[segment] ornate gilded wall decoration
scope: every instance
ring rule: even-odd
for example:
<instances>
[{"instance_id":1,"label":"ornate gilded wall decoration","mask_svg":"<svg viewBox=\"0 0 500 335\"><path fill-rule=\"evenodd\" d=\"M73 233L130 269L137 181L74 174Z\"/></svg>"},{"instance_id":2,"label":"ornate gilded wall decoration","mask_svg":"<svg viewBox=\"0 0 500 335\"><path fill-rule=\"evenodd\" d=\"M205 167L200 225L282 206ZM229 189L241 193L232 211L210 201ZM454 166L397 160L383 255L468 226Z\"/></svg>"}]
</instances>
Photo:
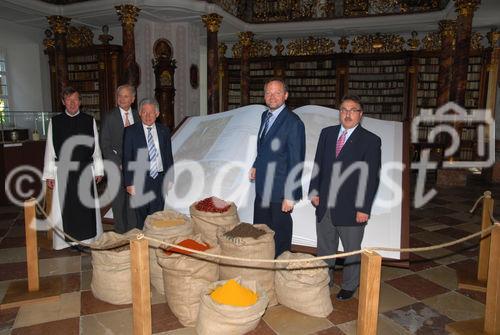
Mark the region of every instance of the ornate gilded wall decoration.
<instances>
[{"instance_id":1,"label":"ornate gilded wall decoration","mask_svg":"<svg viewBox=\"0 0 500 335\"><path fill-rule=\"evenodd\" d=\"M227 50L227 46L224 42L220 42L218 46L219 56L220 59L224 58Z\"/></svg>"},{"instance_id":2,"label":"ornate gilded wall decoration","mask_svg":"<svg viewBox=\"0 0 500 335\"><path fill-rule=\"evenodd\" d=\"M119 5L115 6L115 8L123 27L127 29L133 29L134 26L138 16L141 9L133 5L129 4L122 4L124 5Z\"/></svg>"},{"instance_id":3,"label":"ornate gilded wall decoration","mask_svg":"<svg viewBox=\"0 0 500 335\"><path fill-rule=\"evenodd\" d=\"M418 49L420 45L420 41L418 38L418 34L416 31L412 31L411 34L412 37L407 40L407 44L409 49L412 50L416 50Z\"/></svg>"},{"instance_id":4,"label":"ornate gilded wall decoration","mask_svg":"<svg viewBox=\"0 0 500 335\"><path fill-rule=\"evenodd\" d=\"M400 11L400 0L369 0L369 13L372 14L380 14L399 13Z\"/></svg>"},{"instance_id":5,"label":"ornate gilded wall decoration","mask_svg":"<svg viewBox=\"0 0 500 335\"><path fill-rule=\"evenodd\" d=\"M315 38L311 36L306 39L303 38L294 40L287 45L288 55L296 56L299 55L318 55L333 54L334 52L335 43L333 40L326 38Z\"/></svg>"},{"instance_id":6,"label":"ornate gilded wall decoration","mask_svg":"<svg viewBox=\"0 0 500 335\"><path fill-rule=\"evenodd\" d=\"M252 12L250 19L251 22L276 22L297 21L314 19L329 18L335 17L335 0L277 0L273 1L263 0L253 0L255 1L248 2Z\"/></svg>"},{"instance_id":7,"label":"ornate gilded wall decoration","mask_svg":"<svg viewBox=\"0 0 500 335\"><path fill-rule=\"evenodd\" d=\"M202 17L202 21L207 29L211 32L218 32L222 19L224 18L216 13L210 13L212 14L203 15Z\"/></svg>"},{"instance_id":8,"label":"ornate gilded wall decoration","mask_svg":"<svg viewBox=\"0 0 500 335\"><path fill-rule=\"evenodd\" d=\"M67 39L67 48L78 48L89 47L93 45L93 39L94 35L92 31L87 27L83 26L79 27L70 26L68 30Z\"/></svg>"},{"instance_id":9,"label":"ornate gilded wall decoration","mask_svg":"<svg viewBox=\"0 0 500 335\"><path fill-rule=\"evenodd\" d=\"M344 3L344 16L350 17L353 16L363 16L368 15L369 4L369 0L345 0Z\"/></svg>"},{"instance_id":10,"label":"ornate gilded wall decoration","mask_svg":"<svg viewBox=\"0 0 500 335\"><path fill-rule=\"evenodd\" d=\"M441 37L439 32L431 32L426 34L422 40L422 49L428 51L437 51L441 49Z\"/></svg>"},{"instance_id":11,"label":"ornate gilded wall decoration","mask_svg":"<svg viewBox=\"0 0 500 335\"><path fill-rule=\"evenodd\" d=\"M354 37L351 43L353 53L378 53L399 52L404 50L405 41L403 37L399 35L395 34L374 34L370 35L361 35Z\"/></svg>"},{"instance_id":12,"label":"ornate gilded wall decoration","mask_svg":"<svg viewBox=\"0 0 500 335\"><path fill-rule=\"evenodd\" d=\"M347 49L349 45L349 41L347 37L345 36L343 36L339 39L338 44L341 50L341 52L346 52Z\"/></svg>"},{"instance_id":13,"label":"ornate gilded wall decoration","mask_svg":"<svg viewBox=\"0 0 500 335\"><path fill-rule=\"evenodd\" d=\"M487 33L487 37L489 44L489 46L493 48L497 47L497 44L500 39L500 32L497 31L497 28L493 28Z\"/></svg>"},{"instance_id":14,"label":"ornate gilded wall decoration","mask_svg":"<svg viewBox=\"0 0 500 335\"><path fill-rule=\"evenodd\" d=\"M251 39L250 46L249 54L251 58L262 57L267 57L271 56L272 45L269 41L255 40ZM240 40L238 43L234 44L232 48L232 52L233 58L241 58L242 45Z\"/></svg>"},{"instance_id":15,"label":"ornate gilded wall decoration","mask_svg":"<svg viewBox=\"0 0 500 335\"><path fill-rule=\"evenodd\" d=\"M46 29L44 33L45 33L46 38L43 41L43 43L45 50L50 49L55 47L55 40L54 40L52 31L50 29Z\"/></svg>"},{"instance_id":16,"label":"ornate gilded wall decoration","mask_svg":"<svg viewBox=\"0 0 500 335\"><path fill-rule=\"evenodd\" d=\"M484 36L479 32L473 32L471 36L471 42L470 40L472 50L480 50L484 48L483 46L483 42Z\"/></svg>"},{"instance_id":17,"label":"ornate gilded wall decoration","mask_svg":"<svg viewBox=\"0 0 500 335\"><path fill-rule=\"evenodd\" d=\"M282 45L282 40L279 36L276 40L275 51L277 56L282 56L284 49L285 48L283 44Z\"/></svg>"}]
</instances>

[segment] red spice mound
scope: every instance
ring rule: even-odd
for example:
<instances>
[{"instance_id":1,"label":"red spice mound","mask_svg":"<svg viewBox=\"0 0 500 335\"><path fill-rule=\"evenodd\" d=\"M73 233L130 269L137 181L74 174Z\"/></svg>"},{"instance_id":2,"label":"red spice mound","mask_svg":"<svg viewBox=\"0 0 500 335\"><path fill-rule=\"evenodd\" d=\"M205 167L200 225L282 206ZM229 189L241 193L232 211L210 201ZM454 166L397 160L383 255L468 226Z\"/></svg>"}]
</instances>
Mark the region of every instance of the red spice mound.
<instances>
[{"instance_id":1,"label":"red spice mound","mask_svg":"<svg viewBox=\"0 0 500 335\"><path fill-rule=\"evenodd\" d=\"M196 203L195 208L200 211L216 213L222 213L228 211L231 206L230 203L216 197L208 197Z\"/></svg>"},{"instance_id":2,"label":"red spice mound","mask_svg":"<svg viewBox=\"0 0 500 335\"><path fill-rule=\"evenodd\" d=\"M205 251L211 247L207 244L203 244L191 239L186 239L177 244L180 246L200 251ZM176 253L187 255L191 254L193 252L183 250L175 247L170 247L167 252L166 250L165 252L168 256L175 252Z\"/></svg>"}]
</instances>

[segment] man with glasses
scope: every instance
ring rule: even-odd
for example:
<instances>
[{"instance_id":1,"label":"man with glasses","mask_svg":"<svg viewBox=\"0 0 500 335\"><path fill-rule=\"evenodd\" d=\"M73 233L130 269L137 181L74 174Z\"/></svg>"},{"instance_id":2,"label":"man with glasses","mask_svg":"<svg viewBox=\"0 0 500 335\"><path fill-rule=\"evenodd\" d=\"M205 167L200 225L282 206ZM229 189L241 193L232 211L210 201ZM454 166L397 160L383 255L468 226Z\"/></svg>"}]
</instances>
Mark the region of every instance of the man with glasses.
<instances>
[{"instance_id":1,"label":"man with glasses","mask_svg":"<svg viewBox=\"0 0 500 335\"><path fill-rule=\"evenodd\" d=\"M320 136L315 157L315 165L309 189L309 195L312 203L316 208L317 252L319 256L337 253L339 238L345 252L360 250L365 227L369 219L372 206L379 184L379 175L381 163L381 140L378 136L363 128L360 124L363 114L363 106L359 97L353 95L344 97L341 102L339 119L341 124L323 129ZM360 255L345 257L341 289L337 296L338 301L351 299L359 285L360 261ZM330 284L333 285L333 270L335 266L335 258L327 261L330 268Z\"/></svg>"}]
</instances>

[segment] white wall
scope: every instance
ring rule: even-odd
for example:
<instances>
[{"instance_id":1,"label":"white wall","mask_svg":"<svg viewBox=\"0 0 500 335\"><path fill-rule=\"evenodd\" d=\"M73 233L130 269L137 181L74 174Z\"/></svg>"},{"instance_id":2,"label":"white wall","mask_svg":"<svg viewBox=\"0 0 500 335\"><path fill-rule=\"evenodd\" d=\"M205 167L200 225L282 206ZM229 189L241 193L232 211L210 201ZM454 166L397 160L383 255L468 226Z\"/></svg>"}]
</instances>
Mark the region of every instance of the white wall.
<instances>
[{"instance_id":1,"label":"white wall","mask_svg":"<svg viewBox=\"0 0 500 335\"><path fill-rule=\"evenodd\" d=\"M195 64L199 66L200 56L200 25L185 22L175 23L162 23L147 21L149 20L139 19L135 27L136 60L140 67L141 71L141 83L137 92L139 100L146 97L154 97L155 79L151 60L154 58L153 53L153 45L156 40L160 38L165 38L171 42L173 50L173 57L176 61L177 66L174 77L175 89L175 102L174 106L175 124L177 125L187 116L200 115L200 88L194 89L190 86L189 71L191 64Z\"/></svg>"},{"instance_id":2,"label":"white wall","mask_svg":"<svg viewBox=\"0 0 500 335\"><path fill-rule=\"evenodd\" d=\"M6 54L7 75L9 94L9 103L11 111L51 111L50 90L50 79L48 69L48 59L43 53L43 41L44 35L42 30L16 24L0 19L0 48L4 49Z\"/></svg>"}]
</instances>

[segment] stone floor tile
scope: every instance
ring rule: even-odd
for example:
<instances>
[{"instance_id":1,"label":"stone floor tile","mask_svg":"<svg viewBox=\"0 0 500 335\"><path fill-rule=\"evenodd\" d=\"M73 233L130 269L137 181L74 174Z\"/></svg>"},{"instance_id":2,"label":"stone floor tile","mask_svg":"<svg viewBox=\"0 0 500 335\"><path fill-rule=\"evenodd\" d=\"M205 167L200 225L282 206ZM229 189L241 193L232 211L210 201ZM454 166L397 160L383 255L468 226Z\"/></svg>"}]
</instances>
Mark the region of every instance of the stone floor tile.
<instances>
[{"instance_id":1,"label":"stone floor tile","mask_svg":"<svg viewBox=\"0 0 500 335\"><path fill-rule=\"evenodd\" d=\"M11 308L3 310L0 310L0 331L7 331L11 329L15 321L19 309L20 308L16 307L15 308Z\"/></svg>"},{"instance_id":2,"label":"stone floor tile","mask_svg":"<svg viewBox=\"0 0 500 335\"><path fill-rule=\"evenodd\" d=\"M183 328L183 326L178 320L169 308L167 303L156 304L151 306L152 322L152 332L154 333L159 332L163 332Z\"/></svg>"},{"instance_id":3,"label":"stone floor tile","mask_svg":"<svg viewBox=\"0 0 500 335\"><path fill-rule=\"evenodd\" d=\"M80 253L74 249L70 248L67 248L59 250L48 250L44 248L39 248L38 255L39 259L59 258L60 257L71 257L80 256Z\"/></svg>"},{"instance_id":4,"label":"stone floor tile","mask_svg":"<svg viewBox=\"0 0 500 335\"><path fill-rule=\"evenodd\" d=\"M19 308L19 311L15 322L13 328L19 328L54 321L77 317L80 317L80 292L74 292L70 293L66 293L61 295L59 300L55 301L33 304L24 305Z\"/></svg>"},{"instance_id":5,"label":"stone floor tile","mask_svg":"<svg viewBox=\"0 0 500 335\"><path fill-rule=\"evenodd\" d=\"M464 223L454 226L455 229L459 229L470 233L475 233L480 231L481 230L481 226L477 224L473 223Z\"/></svg>"},{"instance_id":6,"label":"stone floor tile","mask_svg":"<svg viewBox=\"0 0 500 335\"><path fill-rule=\"evenodd\" d=\"M264 320L273 331L281 335L311 334L326 329L331 328L333 325L328 319L309 316L295 311L284 306L279 305L279 306L272 307L267 310L263 317Z\"/></svg>"},{"instance_id":7,"label":"stone floor tile","mask_svg":"<svg viewBox=\"0 0 500 335\"><path fill-rule=\"evenodd\" d=\"M92 265L92 258L90 255L82 254L81 259L81 271L83 272L87 271L91 271L93 270Z\"/></svg>"},{"instance_id":8,"label":"stone floor tile","mask_svg":"<svg viewBox=\"0 0 500 335\"><path fill-rule=\"evenodd\" d=\"M337 327L336 326L332 326L332 327L315 333L314 335L344 335L345 333Z\"/></svg>"},{"instance_id":9,"label":"stone floor tile","mask_svg":"<svg viewBox=\"0 0 500 335\"><path fill-rule=\"evenodd\" d=\"M439 264L433 261L413 253L411 253L410 256L410 264L409 269L412 271L416 272L434 267L439 266Z\"/></svg>"},{"instance_id":10,"label":"stone floor tile","mask_svg":"<svg viewBox=\"0 0 500 335\"><path fill-rule=\"evenodd\" d=\"M455 226L461 224L462 224L467 221L464 215L464 219L456 218L458 217L446 216L441 216L433 218L435 221L448 226Z\"/></svg>"},{"instance_id":11,"label":"stone floor tile","mask_svg":"<svg viewBox=\"0 0 500 335\"><path fill-rule=\"evenodd\" d=\"M80 328L81 334L104 335L108 334L125 335L133 335L133 316L131 307L126 309L117 310L94 314L81 316L80 321Z\"/></svg>"},{"instance_id":12,"label":"stone floor tile","mask_svg":"<svg viewBox=\"0 0 500 335\"><path fill-rule=\"evenodd\" d=\"M435 231L437 232L437 233L452 237L457 240L472 234L469 232L452 227L450 227L443 229ZM474 238L468 241L474 242Z\"/></svg>"},{"instance_id":13,"label":"stone floor tile","mask_svg":"<svg viewBox=\"0 0 500 335\"><path fill-rule=\"evenodd\" d=\"M91 291L81 291L81 314L86 315L106 312L110 311L127 309L131 308L131 304L121 305L116 305L105 302L95 298Z\"/></svg>"},{"instance_id":14,"label":"stone floor tile","mask_svg":"<svg viewBox=\"0 0 500 335\"><path fill-rule=\"evenodd\" d=\"M411 335L408 331L400 325L393 321L389 318L381 314L379 314L377 325L377 334L384 335ZM338 325L338 327L344 334L349 335L357 335L357 319L352 321Z\"/></svg>"},{"instance_id":15,"label":"stone floor tile","mask_svg":"<svg viewBox=\"0 0 500 335\"><path fill-rule=\"evenodd\" d=\"M18 247L16 248L10 248L0 249L0 264L12 263L25 262L26 260L26 248L24 247Z\"/></svg>"},{"instance_id":16,"label":"stone floor tile","mask_svg":"<svg viewBox=\"0 0 500 335\"><path fill-rule=\"evenodd\" d=\"M40 335L44 334L51 335L80 335L80 317L73 317L73 318L43 323L25 327L17 328L12 330L11 335Z\"/></svg>"},{"instance_id":17,"label":"stone floor tile","mask_svg":"<svg viewBox=\"0 0 500 335\"><path fill-rule=\"evenodd\" d=\"M428 231L432 231L432 232L441 230L442 229L449 228L449 226L445 224L440 223L436 223L434 224L421 227L422 230Z\"/></svg>"},{"instance_id":18,"label":"stone floor tile","mask_svg":"<svg viewBox=\"0 0 500 335\"><path fill-rule=\"evenodd\" d=\"M456 240L455 238L445 235L444 235L434 232L425 231L420 233L412 234L412 238L418 239L432 245L436 245Z\"/></svg>"},{"instance_id":19,"label":"stone floor tile","mask_svg":"<svg viewBox=\"0 0 500 335\"><path fill-rule=\"evenodd\" d=\"M381 282L387 281L388 280L412 274L412 271L408 269L404 268L395 267L389 266L382 266L381 271Z\"/></svg>"},{"instance_id":20,"label":"stone floor tile","mask_svg":"<svg viewBox=\"0 0 500 335\"><path fill-rule=\"evenodd\" d=\"M382 313L394 309L400 308L404 306L410 305L418 301L409 296L401 291L386 283L381 283L379 303L379 312Z\"/></svg>"},{"instance_id":21,"label":"stone floor tile","mask_svg":"<svg viewBox=\"0 0 500 335\"><path fill-rule=\"evenodd\" d=\"M160 293L151 285L151 303L152 305L156 304L165 303L166 301L166 296Z\"/></svg>"},{"instance_id":22,"label":"stone floor tile","mask_svg":"<svg viewBox=\"0 0 500 335\"><path fill-rule=\"evenodd\" d=\"M454 321L461 321L480 318L484 317L484 312L485 308L484 305L459 293L453 291L422 300L422 302L436 310L442 314L447 316Z\"/></svg>"},{"instance_id":23,"label":"stone floor tile","mask_svg":"<svg viewBox=\"0 0 500 335\"><path fill-rule=\"evenodd\" d=\"M155 335L198 335L195 328L194 327L191 327L187 328L181 328L176 330L154 334Z\"/></svg>"},{"instance_id":24,"label":"stone floor tile","mask_svg":"<svg viewBox=\"0 0 500 335\"><path fill-rule=\"evenodd\" d=\"M27 266L26 262L21 262L17 263L12 263L0 264L0 281L12 280L19 279L23 279L27 278Z\"/></svg>"},{"instance_id":25,"label":"stone floor tile","mask_svg":"<svg viewBox=\"0 0 500 335\"><path fill-rule=\"evenodd\" d=\"M465 260L453 263L447 264L447 266L457 271L457 273L460 273L469 277L477 277L477 270L478 264L476 260L471 259L467 259Z\"/></svg>"},{"instance_id":26,"label":"stone floor tile","mask_svg":"<svg viewBox=\"0 0 500 335\"><path fill-rule=\"evenodd\" d=\"M384 313L390 319L401 326L412 334L425 335L438 335L447 334L444 330L446 324L454 322L446 316L441 314L430 307L420 302L418 303L395 310Z\"/></svg>"},{"instance_id":27,"label":"stone floor tile","mask_svg":"<svg viewBox=\"0 0 500 335\"><path fill-rule=\"evenodd\" d=\"M257 326L254 330L247 333L244 335L274 335L276 334L262 318L261 320Z\"/></svg>"},{"instance_id":28,"label":"stone floor tile","mask_svg":"<svg viewBox=\"0 0 500 335\"><path fill-rule=\"evenodd\" d=\"M418 275L433 282L450 290L457 290L458 286L456 271L446 266L441 266L429 269L418 272Z\"/></svg>"},{"instance_id":29,"label":"stone floor tile","mask_svg":"<svg viewBox=\"0 0 500 335\"><path fill-rule=\"evenodd\" d=\"M403 277L390 280L386 282L394 287L399 290L416 299L420 300L440 294L447 292L449 290L431 281L414 274Z\"/></svg>"},{"instance_id":30,"label":"stone floor tile","mask_svg":"<svg viewBox=\"0 0 500 335\"><path fill-rule=\"evenodd\" d=\"M7 236L0 244L0 249L11 248L21 247L25 247L25 237L13 237Z\"/></svg>"},{"instance_id":31,"label":"stone floor tile","mask_svg":"<svg viewBox=\"0 0 500 335\"><path fill-rule=\"evenodd\" d=\"M72 257L65 257L45 259L39 259L39 266L40 276L48 276L64 274L71 273L80 273L81 269L80 260L80 256L76 256Z\"/></svg>"},{"instance_id":32,"label":"stone floor tile","mask_svg":"<svg viewBox=\"0 0 500 335\"><path fill-rule=\"evenodd\" d=\"M470 298L483 304L486 304L486 294L485 292L481 292L470 290L463 289L459 289L455 291L466 296Z\"/></svg>"},{"instance_id":33,"label":"stone floor tile","mask_svg":"<svg viewBox=\"0 0 500 335\"><path fill-rule=\"evenodd\" d=\"M453 263L467 259L467 257L459 253L457 253L446 248L441 249L436 249L428 251L418 252L414 253L424 258L426 258L436 263L441 264L448 264Z\"/></svg>"},{"instance_id":34,"label":"stone floor tile","mask_svg":"<svg viewBox=\"0 0 500 335\"><path fill-rule=\"evenodd\" d=\"M357 298L353 298L349 300L345 301L340 301L336 299L335 295L332 295L332 299L333 309L332 313L327 318L335 325L351 321L357 318L358 314L358 302L359 302Z\"/></svg>"},{"instance_id":35,"label":"stone floor tile","mask_svg":"<svg viewBox=\"0 0 500 335\"><path fill-rule=\"evenodd\" d=\"M81 284L81 289L82 291L86 291L91 289L92 271L87 271L85 272L81 272L80 276Z\"/></svg>"},{"instance_id":36,"label":"stone floor tile","mask_svg":"<svg viewBox=\"0 0 500 335\"><path fill-rule=\"evenodd\" d=\"M1 281L0 284L0 302L2 302L9 286L12 281Z\"/></svg>"}]
</instances>

